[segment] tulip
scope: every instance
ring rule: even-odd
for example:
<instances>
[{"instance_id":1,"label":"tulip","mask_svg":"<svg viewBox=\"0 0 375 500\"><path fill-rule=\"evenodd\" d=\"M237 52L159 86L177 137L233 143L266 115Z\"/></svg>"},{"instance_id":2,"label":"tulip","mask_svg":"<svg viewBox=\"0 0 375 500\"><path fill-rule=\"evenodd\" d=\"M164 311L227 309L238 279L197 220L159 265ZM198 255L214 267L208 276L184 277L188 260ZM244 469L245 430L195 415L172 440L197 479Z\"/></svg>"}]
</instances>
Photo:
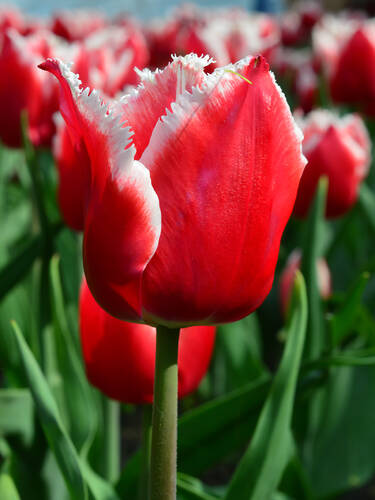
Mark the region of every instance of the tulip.
<instances>
[{"instance_id":1,"label":"tulip","mask_svg":"<svg viewBox=\"0 0 375 500\"><path fill-rule=\"evenodd\" d=\"M2 45L0 53L0 72L3 76L0 80L0 101L2 110L0 120L0 138L8 147L19 147L21 143L21 111L27 111L30 140L36 146L45 146L50 145L52 137L55 131L55 127L52 116L58 110L58 87L41 73L36 67L39 62L54 53L56 42L50 34L44 31L24 37L12 29L8 29L0 41Z\"/></svg>"},{"instance_id":2,"label":"tulip","mask_svg":"<svg viewBox=\"0 0 375 500\"><path fill-rule=\"evenodd\" d=\"M314 49L322 64L329 81L330 92L333 100L339 103L345 103L354 104L360 107L362 111L373 115L375 111L375 75L373 70L375 63L375 57L374 24L373 20L361 20L342 17L337 19L327 15L321 25L315 27L313 33Z\"/></svg>"},{"instance_id":3,"label":"tulip","mask_svg":"<svg viewBox=\"0 0 375 500\"><path fill-rule=\"evenodd\" d=\"M230 322L246 316L260 305L271 288L282 232L290 215L305 162L300 150L301 135L293 120L285 99L269 71L268 65L263 58L249 58L207 76L203 69L211 60L191 55L178 57L163 71L143 72L143 85L108 110L96 92L82 91L78 79L66 65L56 60L48 60L40 67L55 74L61 83L61 110L74 145L87 157L90 169L84 220L84 265L88 285L99 304L112 315L124 320L176 326ZM242 74L250 83L237 74Z\"/></svg>"},{"instance_id":4,"label":"tulip","mask_svg":"<svg viewBox=\"0 0 375 500\"><path fill-rule=\"evenodd\" d=\"M269 71L268 63L261 57L244 59L236 64L207 75L203 70L212 60L191 55L176 58L162 71L144 71L142 86L122 100L107 107L95 91L82 90L79 79L59 60L48 60L39 67L54 74L60 82L61 96L60 110L66 122L73 146L85 157L90 169L84 215L84 266L88 285L98 303L110 314L121 319L157 325L150 479L151 500L174 500L176 492L177 394L179 327L233 321L247 315L260 305L271 288L282 233L291 212L305 161L301 153L301 134L295 124L285 99Z\"/></svg>"},{"instance_id":5,"label":"tulip","mask_svg":"<svg viewBox=\"0 0 375 500\"><path fill-rule=\"evenodd\" d=\"M349 114L341 118L335 114L326 110L315 110L305 117L300 119L300 124L304 133L303 152L307 159L308 163L301 179L294 211L295 215L299 217L305 217L313 200L319 178L326 175L329 182L327 197L326 217L336 217L342 215L348 211L356 201L360 184L368 172L370 160L371 143L365 126L360 116Z\"/></svg>"},{"instance_id":6,"label":"tulip","mask_svg":"<svg viewBox=\"0 0 375 500\"><path fill-rule=\"evenodd\" d=\"M156 344L156 329L150 326L124 322L114 318L104 311L96 302L88 288L85 280L82 281L80 296L80 330L83 355L87 376L91 383L109 397L125 403L139 404L152 403L153 395ZM212 355L215 337L215 328L210 326L199 326L183 329L180 336L178 359L178 393L181 398L195 391L206 372Z\"/></svg>"},{"instance_id":7,"label":"tulip","mask_svg":"<svg viewBox=\"0 0 375 500\"><path fill-rule=\"evenodd\" d=\"M281 308L284 315L286 316L292 294L296 271L300 269L301 265L301 252L298 250L294 250L290 255L280 277L279 287ZM327 299L331 296L332 292L331 274L327 263L325 259L319 258L316 264L319 291L322 298Z\"/></svg>"},{"instance_id":8,"label":"tulip","mask_svg":"<svg viewBox=\"0 0 375 500\"><path fill-rule=\"evenodd\" d=\"M80 10L64 10L56 13L53 18L51 24L51 31L57 35L65 39L70 42L83 40L88 36L98 30L106 26L107 22L103 16L99 12Z\"/></svg>"}]
</instances>

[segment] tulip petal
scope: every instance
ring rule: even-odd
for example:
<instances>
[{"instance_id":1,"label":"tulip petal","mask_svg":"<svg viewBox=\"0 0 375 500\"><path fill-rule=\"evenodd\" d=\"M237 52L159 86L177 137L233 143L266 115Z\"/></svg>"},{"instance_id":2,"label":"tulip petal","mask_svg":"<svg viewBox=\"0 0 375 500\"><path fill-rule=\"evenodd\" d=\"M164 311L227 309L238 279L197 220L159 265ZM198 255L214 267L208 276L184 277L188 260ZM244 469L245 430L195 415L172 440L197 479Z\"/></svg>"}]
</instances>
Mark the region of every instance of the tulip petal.
<instances>
[{"instance_id":1,"label":"tulip petal","mask_svg":"<svg viewBox=\"0 0 375 500\"><path fill-rule=\"evenodd\" d=\"M142 81L141 85L130 94L123 97L122 101L119 108L119 113L122 113L124 121L129 124L134 133L133 141L136 147L137 152L135 158L139 159L149 142L153 130L159 118L164 115L166 110L175 101L177 96L185 90L191 91L192 87L200 84L204 78L204 68L212 62L208 56L200 57L190 53L187 57L173 57L173 60L164 70L152 72L148 70L138 71Z\"/></svg>"},{"instance_id":2,"label":"tulip petal","mask_svg":"<svg viewBox=\"0 0 375 500\"><path fill-rule=\"evenodd\" d=\"M97 93L88 89L81 90L79 78L71 72L68 66L57 60L47 60L40 67L54 74L60 82L60 110L65 120L74 146L79 149L81 155L86 154L91 171L91 185L85 217L84 251L84 264L87 281L94 296L101 306L113 315L133 321L140 320L140 290L143 271L156 249L160 233L161 219L158 197L152 187L148 170L140 163L134 160L135 148L131 143L131 132L128 127L124 127L119 116L105 106Z\"/></svg>"},{"instance_id":3,"label":"tulip petal","mask_svg":"<svg viewBox=\"0 0 375 500\"><path fill-rule=\"evenodd\" d=\"M218 70L207 77L205 86L185 92L157 124L148 146L141 157L141 162L149 168L153 185L159 198L163 221L163 227L157 251L145 270L142 285L144 318L169 324L197 324L233 321L248 314L261 304L271 287L282 233L292 210L305 161L301 153L302 134L296 127L285 98L276 84L265 60L260 57L241 61L234 66ZM252 85L245 81L239 75L249 79Z\"/></svg>"}]
</instances>

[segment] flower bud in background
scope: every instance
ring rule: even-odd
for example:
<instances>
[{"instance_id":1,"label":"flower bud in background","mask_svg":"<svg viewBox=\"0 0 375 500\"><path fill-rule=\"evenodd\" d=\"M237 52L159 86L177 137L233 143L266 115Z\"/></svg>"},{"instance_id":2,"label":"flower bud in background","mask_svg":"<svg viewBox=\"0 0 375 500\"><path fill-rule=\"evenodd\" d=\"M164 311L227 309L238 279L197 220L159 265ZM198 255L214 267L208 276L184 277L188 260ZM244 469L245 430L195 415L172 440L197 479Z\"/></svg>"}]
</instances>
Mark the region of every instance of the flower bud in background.
<instances>
[{"instance_id":1,"label":"flower bud in background","mask_svg":"<svg viewBox=\"0 0 375 500\"><path fill-rule=\"evenodd\" d=\"M322 23L314 27L313 38L314 50L324 69L329 82L330 93L334 101L340 103L354 104L360 107L361 111L375 115L375 75L374 71L375 63L375 20L362 20L345 16L337 17L328 15L323 18Z\"/></svg>"},{"instance_id":2,"label":"flower bud in background","mask_svg":"<svg viewBox=\"0 0 375 500\"><path fill-rule=\"evenodd\" d=\"M60 108L75 146L86 152L90 168L90 193L84 220L84 265L88 286L99 304L112 315L124 320L183 327L193 324L213 324L233 321L249 314L263 302L272 285L281 236L292 210L298 186L305 164L301 151L301 133L296 126L285 99L262 57L244 59L236 64L207 75L204 70L211 59L190 54L184 57L177 57L162 71L142 72L143 84L108 109L96 91L81 90L79 79L59 60L47 60L40 68L50 71L59 79L62 91Z\"/></svg>"},{"instance_id":3,"label":"flower bud in background","mask_svg":"<svg viewBox=\"0 0 375 500\"><path fill-rule=\"evenodd\" d=\"M55 34L65 39L70 42L83 40L88 36L98 30L106 26L107 22L101 13L90 10L63 10L55 13L51 21L51 31Z\"/></svg>"},{"instance_id":4,"label":"flower bud in background","mask_svg":"<svg viewBox=\"0 0 375 500\"><path fill-rule=\"evenodd\" d=\"M286 316L291 298L292 294L296 271L300 269L301 263L301 254L300 250L295 250L290 254L285 267L281 274L279 284L279 292L281 308L284 316ZM331 274L327 264L326 260L321 258L317 261L317 265L318 287L322 298L326 299L331 296L332 292Z\"/></svg>"},{"instance_id":5,"label":"flower bud in background","mask_svg":"<svg viewBox=\"0 0 375 500\"><path fill-rule=\"evenodd\" d=\"M361 182L366 176L369 168L371 157L371 142L366 128L362 120L358 115L350 114L341 117L327 110L316 110L298 120L304 134L303 152L308 161L299 186L294 212L297 217L306 217L313 199L320 176L327 176L329 183L327 198L326 217L335 217L345 214L356 201L359 187Z\"/></svg>"},{"instance_id":6,"label":"flower bud in background","mask_svg":"<svg viewBox=\"0 0 375 500\"><path fill-rule=\"evenodd\" d=\"M80 296L80 331L82 348L87 376L91 383L109 397L125 403L141 404L153 402L153 393L156 344L156 329L147 325L124 322L114 318L107 313L96 303L89 290L85 280L82 281ZM207 371L212 355L215 338L215 327L209 326L196 326L182 330L180 335L178 361L178 393L181 398L195 391Z\"/></svg>"},{"instance_id":7,"label":"flower bud in background","mask_svg":"<svg viewBox=\"0 0 375 500\"><path fill-rule=\"evenodd\" d=\"M45 30L40 30L34 34L23 36L13 29L8 29L0 39L0 72L3 76L0 80L0 104L1 108L0 123L0 138L8 147L19 147L21 143L21 115L24 109L27 113L30 139L35 146L49 146L55 130L53 115L58 109L58 86L38 70L37 65L44 59L53 55L65 54L65 48L60 47L57 38Z\"/></svg>"}]
</instances>

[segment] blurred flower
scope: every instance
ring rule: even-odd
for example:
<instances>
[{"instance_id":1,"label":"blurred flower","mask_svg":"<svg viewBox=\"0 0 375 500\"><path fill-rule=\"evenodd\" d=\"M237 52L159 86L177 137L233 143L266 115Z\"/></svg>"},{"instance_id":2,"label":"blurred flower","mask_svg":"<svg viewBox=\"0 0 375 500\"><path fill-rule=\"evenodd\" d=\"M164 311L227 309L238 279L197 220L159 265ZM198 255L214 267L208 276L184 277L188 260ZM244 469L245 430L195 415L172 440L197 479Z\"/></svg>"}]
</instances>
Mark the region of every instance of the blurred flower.
<instances>
[{"instance_id":1,"label":"blurred flower","mask_svg":"<svg viewBox=\"0 0 375 500\"><path fill-rule=\"evenodd\" d=\"M105 312L94 300L84 279L81 286L80 299L80 329L82 349L87 376L91 383L109 397L125 403L141 404L146 403L152 403L154 379L156 343L156 329L147 325L124 322L114 318ZM196 326L182 330L180 335L178 361L178 393L181 398L195 391L207 371L213 350L215 338L215 327L209 326Z\"/></svg>"},{"instance_id":2,"label":"blurred flower","mask_svg":"<svg viewBox=\"0 0 375 500\"><path fill-rule=\"evenodd\" d=\"M278 77L282 79L285 85L290 88L296 98L295 107L301 108L305 113L310 112L317 102L319 91L318 85L317 64L310 49L291 49L280 46L272 53L271 66L275 71Z\"/></svg>"},{"instance_id":3,"label":"blurred flower","mask_svg":"<svg viewBox=\"0 0 375 500\"><path fill-rule=\"evenodd\" d=\"M65 39L70 42L83 40L88 36L98 30L106 26L107 22L101 13L91 10L63 10L55 13L51 21L51 31L57 35Z\"/></svg>"},{"instance_id":4,"label":"blurred flower","mask_svg":"<svg viewBox=\"0 0 375 500\"><path fill-rule=\"evenodd\" d=\"M0 138L7 145L11 147L19 147L21 143L21 112L26 109L28 117L30 139L35 146L49 145L55 129L52 116L58 109L58 86L37 69L37 64L47 57L60 55L55 38L49 33L43 30L27 36L22 36L13 29L8 29L0 40L0 74L4 76L0 80L0 101L2 112L0 118Z\"/></svg>"},{"instance_id":5,"label":"blurred flower","mask_svg":"<svg viewBox=\"0 0 375 500\"><path fill-rule=\"evenodd\" d=\"M321 176L327 176L329 181L327 197L326 217L334 217L342 215L349 210L356 200L359 186L367 174L370 163L371 145L367 130L361 118L357 115L351 114L341 117L327 110L315 110L305 117L298 120L304 134L303 147L303 152L308 161L299 186L294 212L296 216L302 217L306 216L314 196L318 181Z\"/></svg>"},{"instance_id":6,"label":"blurred flower","mask_svg":"<svg viewBox=\"0 0 375 500\"><path fill-rule=\"evenodd\" d=\"M133 68L143 69L148 62L149 56L146 41L142 33L136 26L128 25L127 27L113 26L96 32L79 45L78 53L73 66L74 72L78 74L82 83L83 87L89 86L101 90L108 96L113 96L124 89L125 85L133 85L139 82L139 77Z\"/></svg>"},{"instance_id":7,"label":"blurred flower","mask_svg":"<svg viewBox=\"0 0 375 500\"><path fill-rule=\"evenodd\" d=\"M81 90L78 78L61 61L47 60L40 68L50 71L59 79L62 91L60 108L75 148L86 154L90 167L90 185L84 220L84 266L89 287L99 304L111 314L122 319L171 326L219 323L233 321L249 314L261 304L271 288L282 233L290 215L305 162L301 152L301 134L295 124L286 101L263 58L249 58L207 76L203 70L211 61L193 54L176 58L164 71L144 71L142 86L108 109L95 91Z\"/></svg>"},{"instance_id":8,"label":"blurred flower","mask_svg":"<svg viewBox=\"0 0 375 500\"><path fill-rule=\"evenodd\" d=\"M281 30L281 36L282 44L286 46L293 46L302 44L308 42L313 26L318 22L322 15L322 7L316 2L307 2L299 2L293 9L288 11L282 16L280 24Z\"/></svg>"},{"instance_id":9,"label":"blurred flower","mask_svg":"<svg viewBox=\"0 0 375 500\"><path fill-rule=\"evenodd\" d=\"M171 52L182 55L192 52L199 54L207 54L215 60L206 68L206 72L211 72L216 68L236 61L250 54L260 54L268 58L280 41L280 32L277 22L270 16L263 14L250 14L241 8L204 9L191 5L184 5L174 11L173 15L165 20L155 20L146 28L151 54L151 67L164 66L169 60Z\"/></svg>"},{"instance_id":10,"label":"blurred flower","mask_svg":"<svg viewBox=\"0 0 375 500\"><path fill-rule=\"evenodd\" d=\"M325 16L322 23L315 28L313 33L314 49L322 64L328 78L331 95L335 102L357 104L365 112L369 114L375 114L375 20L359 20L355 18Z\"/></svg>"},{"instance_id":11,"label":"blurred flower","mask_svg":"<svg viewBox=\"0 0 375 500\"><path fill-rule=\"evenodd\" d=\"M300 269L301 263L301 252L297 249L292 252L289 257L280 277L279 287L280 301L283 314L286 315L291 297L296 271ZM316 266L317 272L319 290L322 298L325 299L329 298L332 292L331 274L327 264L326 260L321 258L317 262Z\"/></svg>"}]
</instances>

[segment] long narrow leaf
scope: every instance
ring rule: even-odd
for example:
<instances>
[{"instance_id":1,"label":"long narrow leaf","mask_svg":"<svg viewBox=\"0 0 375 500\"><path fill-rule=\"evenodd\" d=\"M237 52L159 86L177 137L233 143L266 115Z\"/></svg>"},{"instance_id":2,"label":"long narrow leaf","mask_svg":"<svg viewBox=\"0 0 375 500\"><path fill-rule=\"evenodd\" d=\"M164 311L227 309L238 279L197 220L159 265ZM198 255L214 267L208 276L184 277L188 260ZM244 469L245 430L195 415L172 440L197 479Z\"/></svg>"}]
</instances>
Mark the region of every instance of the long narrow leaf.
<instances>
[{"instance_id":1,"label":"long narrow leaf","mask_svg":"<svg viewBox=\"0 0 375 500\"><path fill-rule=\"evenodd\" d=\"M305 285L302 275L298 273L296 279L294 293L294 302L292 306L289 326L287 333L287 342L281 362L269 395L260 415L255 432L249 446L239 464L229 485L225 500L255 500L271 498L272 494L275 493L288 459L291 446L290 429L297 379L304 343L307 320L307 305Z\"/></svg>"},{"instance_id":2,"label":"long narrow leaf","mask_svg":"<svg viewBox=\"0 0 375 500\"><path fill-rule=\"evenodd\" d=\"M73 499L82 500L87 498L87 491L82 472L79 458L73 445L62 424L58 409L47 382L36 361L32 353L27 345L17 324L12 322L23 366L43 429L56 458L58 464L66 482L67 487Z\"/></svg>"}]
</instances>

